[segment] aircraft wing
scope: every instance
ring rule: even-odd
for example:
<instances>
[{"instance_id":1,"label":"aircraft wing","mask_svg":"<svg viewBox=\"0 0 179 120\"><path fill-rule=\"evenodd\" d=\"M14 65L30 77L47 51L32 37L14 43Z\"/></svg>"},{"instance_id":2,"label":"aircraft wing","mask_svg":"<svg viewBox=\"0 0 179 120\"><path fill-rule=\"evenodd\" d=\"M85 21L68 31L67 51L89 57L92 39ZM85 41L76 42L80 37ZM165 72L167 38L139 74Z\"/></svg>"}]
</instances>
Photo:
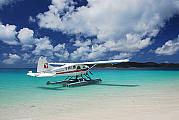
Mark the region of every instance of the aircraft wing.
<instances>
[{"instance_id":1,"label":"aircraft wing","mask_svg":"<svg viewBox=\"0 0 179 120\"><path fill-rule=\"evenodd\" d=\"M123 59L125 60L116 60L102 61L91 62L87 62L79 63L80 64L100 64L111 63L115 63L126 62L130 61L127 59Z\"/></svg>"},{"instance_id":2,"label":"aircraft wing","mask_svg":"<svg viewBox=\"0 0 179 120\"><path fill-rule=\"evenodd\" d=\"M90 64L100 64L111 63L115 63L126 62L130 61L127 59L123 59L125 60L115 60L103 61L89 62L75 63L50 63L48 64L57 65L79 65L82 64L80 65L87 64L85 65Z\"/></svg>"}]
</instances>

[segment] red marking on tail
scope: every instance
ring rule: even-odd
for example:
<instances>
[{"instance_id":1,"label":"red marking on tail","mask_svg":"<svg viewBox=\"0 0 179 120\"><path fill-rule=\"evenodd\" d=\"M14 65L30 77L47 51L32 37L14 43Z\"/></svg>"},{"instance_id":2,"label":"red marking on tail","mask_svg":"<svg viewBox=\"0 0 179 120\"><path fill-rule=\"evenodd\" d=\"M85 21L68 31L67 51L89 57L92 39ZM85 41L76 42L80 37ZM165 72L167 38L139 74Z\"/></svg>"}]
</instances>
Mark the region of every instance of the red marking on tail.
<instances>
[{"instance_id":1,"label":"red marking on tail","mask_svg":"<svg viewBox=\"0 0 179 120\"><path fill-rule=\"evenodd\" d=\"M45 63L44 66L44 68L48 68L48 63Z\"/></svg>"}]
</instances>

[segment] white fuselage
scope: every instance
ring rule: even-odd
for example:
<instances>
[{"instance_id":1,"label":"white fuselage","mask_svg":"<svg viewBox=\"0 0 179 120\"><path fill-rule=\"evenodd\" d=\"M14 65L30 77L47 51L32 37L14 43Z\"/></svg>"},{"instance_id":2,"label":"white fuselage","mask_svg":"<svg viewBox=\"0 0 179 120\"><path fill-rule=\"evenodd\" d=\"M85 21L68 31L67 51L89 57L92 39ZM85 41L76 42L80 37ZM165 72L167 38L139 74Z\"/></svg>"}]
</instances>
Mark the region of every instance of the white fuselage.
<instances>
[{"instance_id":1,"label":"white fuselage","mask_svg":"<svg viewBox=\"0 0 179 120\"><path fill-rule=\"evenodd\" d=\"M37 73L32 73L32 71L30 71L26 74L30 76L43 77L50 77L65 76L77 76L81 75L86 74L89 69L90 68L86 65L70 65L70 66L65 65L60 67L55 67L51 70L43 72Z\"/></svg>"}]
</instances>

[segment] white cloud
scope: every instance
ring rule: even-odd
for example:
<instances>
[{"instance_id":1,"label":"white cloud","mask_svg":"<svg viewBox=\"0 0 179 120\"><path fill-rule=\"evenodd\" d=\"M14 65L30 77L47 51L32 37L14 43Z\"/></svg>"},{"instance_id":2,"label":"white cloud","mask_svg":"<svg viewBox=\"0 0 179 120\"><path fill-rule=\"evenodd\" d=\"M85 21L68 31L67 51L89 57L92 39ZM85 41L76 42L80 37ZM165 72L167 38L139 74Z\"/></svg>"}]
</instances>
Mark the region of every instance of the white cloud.
<instances>
[{"instance_id":1,"label":"white cloud","mask_svg":"<svg viewBox=\"0 0 179 120\"><path fill-rule=\"evenodd\" d=\"M85 60L94 60L92 59L98 60L102 57L103 57L106 55L104 54L107 50L107 48L101 45L95 44L93 45L91 46L93 47L87 46L82 46L78 47L75 51L74 50L72 54L71 52L71 56L70 54L72 60L78 60L76 59Z\"/></svg>"},{"instance_id":2,"label":"white cloud","mask_svg":"<svg viewBox=\"0 0 179 120\"><path fill-rule=\"evenodd\" d=\"M70 54L69 53L67 50L64 50L62 53L62 51L54 53L54 55L58 57L59 59L59 61L67 60L68 59Z\"/></svg>"},{"instance_id":3,"label":"white cloud","mask_svg":"<svg viewBox=\"0 0 179 120\"><path fill-rule=\"evenodd\" d=\"M26 61L30 59L31 56L28 54L26 53L22 55L24 61L25 60Z\"/></svg>"},{"instance_id":4,"label":"white cloud","mask_svg":"<svg viewBox=\"0 0 179 120\"><path fill-rule=\"evenodd\" d=\"M0 40L1 40L6 43L12 45L22 45L22 50L32 50L32 54L36 55L37 56L41 56L41 55L51 58L49 59L53 59L54 58L54 54L60 61L68 59L69 55L69 53L65 47L65 44L58 44L58 45L54 47L52 46L50 41L48 37L39 38L35 38L34 35L34 31L28 28L23 28L19 30L21 31L16 31L16 26L14 25L8 25L8 24L5 26L0 23ZM25 53L21 56L23 56L23 60L30 63L36 61L36 56L34 59L28 60L26 59L30 57L27 53ZM11 64L10 59L7 59L3 61L6 63L7 63ZM10 58L14 56L13 55L9 54ZM19 42L15 41L18 39L19 39ZM35 50L34 48L35 46ZM12 59L14 60L16 59ZM13 62L15 61L11 61Z\"/></svg>"},{"instance_id":5,"label":"white cloud","mask_svg":"<svg viewBox=\"0 0 179 120\"><path fill-rule=\"evenodd\" d=\"M108 48L110 51L114 51L129 52L135 52L139 51L139 50L144 48L151 44L150 38L141 39L143 38L140 35L136 34L126 34L126 37L124 39L120 39L119 41L110 40L105 42L104 45L104 47Z\"/></svg>"},{"instance_id":6,"label":"white cloud","mask_svg":"<svg viewBox=\"0 0 179 120\"><path fill-rule=\"evenodd\" d=\"M39 58L39 56L35 56L29 53L23 53L25 54L21 54L22 58L23 61L27 64L36 64Z\"/></svg>"},{"instance_id":7,"label":"white cloud","mask_svg":"<svg viewBox=\"0 0 179 120\"><path fill-rule=\"evenodd\" d=\"M52 46L48 37L44 37L44 38L35 39L35 41L36 47L34 51L31 52L36 55L53 56L53 46Z\"/></svg>"},{"instance_id":8,"label":"white cloud","mask_svg":"<svg viewBox=\"0 0 179 120\"><path fill-rule=\"evenodd\" d=\"M157 29L158 27L163 25L163 20L172 16L177 12L176 7L176 0L157 0L159 1L153 0L149 1L143 0L138 0L134 1L128 0L124 1L120 0L108 1L110 0L88 0L89 5L86 7L79 7L77 12L67 12L60 20L59 15L63 12L62 9L69 8L64 0L52 0L52 5L49 6L49 11L45 12L44 14L40 14L37 16L40 20L39 25L42 27L61 30L66 31L73 33L77 33L81 32L90 35L97 35L99 39L111 37L113 35L121 37L126 33L135 32L139 33L142 32L145 34L150 33ZM51 19L53 21L47 21ZM55 17L56 19L52 19ZM166 9L167 6L167 11Z\"/></svg>"},{"instance_id":9,"label":"white cloud","mask_svg":"<svg viewBox=\"0 0 179 120\"><path fill-rule=\"evenodd\" d=\"M20 0L0 0L0 8L4 5L5 5L19 1L22 1Z\"/></svg>"},{"instance_id":10,"label":"white cloud","mask_svg":"<svg viewBox=\"0 0 179 120\"><path fill-rule=\"evenodd\" d=\"M72 53L71 54L71 59L92 60L100 60L100 59L105 57L106 56L111 56L106 54L110 54L110 52L116 51L120 51L121 53L113 56L105 59L114 59L112 58L120 59L129 58L133 55L131 54L138 51L141 49L142 49L151 44L150 38L148 38L142 39L139 35L133 34L135 35L129 34L127 34L125 39L123 40L118 41L110 40L103 43L94 43L92 46L92 42L89 40L83 42L78 40L76 41L75 42L74 46L79 47ZM128 44L123 44L123 42L124 41Z\"/></svg>"},{"instance_id":11,"label":"white cloud","mask_svg":"<svg viewBox=\"0 0 179 120\"><path fill-rule=\"evenodd\" d=\"M44 38L35 39L35 50L32 51L33 54L37 56L41 56L42 55L47 57L51 60L56 56L59 60L60 61L68 59L69 55L69 53L66 48L65 45L65 43L56 45L57 46L53 47L48 37L42 37Z\"/></svg>"},{"instance_id":12,"label":"white cloud","mask_svg":"<svg viewBox=\"0 0 179 120\"><path fill-rule=\"evenodd\" d=\"M72 60L76 60L79 59L83 60L86 59L86 55L87 57L90 51L90 47L86 46L87 47L80 47L76 49L78 50L74 51L72 51L74 52L70 54Z\"/></svg>"},{"instance_id":13,"label":"white cloud","mask_svg":"<svg viewBox=\"0 0 179 120\"><path fill-rule=\"evenodd\" d=\"M69 34L75 34L80 33L86 36L97 36L98 44L103 50L103 52L99 51L94 51L92 47L85 51L91 54L87 58L96 58L96 56L103 53L103 54L107 51L130 52L137 52L151 44L151 38L156 36L159 32L160 28L164 26L164 22L175 14L179 13L179 8L177 0L152 0L148 1L144 0L137 0L133 1L129 0L88 0L88 6L84 6L77 8L74 13L74 7L69 7L67 3L70 2L63 0L52 0L52 5L49 6L49 11L44 13L40 13L37 17L39 20L39 26L41 27L48 28L53 30L62 31ZM79 40L73 45L81 48L77 48L76 52L73 52L72 55L75 53L82 54L84 53L79 52L79 49L84 49L85 44L82 48ZM68 12L64 13L63 12L64 9L68 9ZM86 43L87 48L90 47ZM60 18L61 14L64 16Z\"/></svg>"},{"instance_id":14,"label":"white cloud","mask_svg":"<svg viewBox=\"0 0 179 120\"><path fill-rule=\"evenodd\" d=\"M76 43L72 45L78 48L72 53L71 54L71 59L74 60L78 59L85 60L99 59L105 55L104 53L107 51L107 47L102 44L95 44L97 43L92 44L92 41L89 39L88 39L85 41L83 41L78 38L75 42Z\"/></svg>"},{"instance_id":15,"label":"white cloud","mask_svg":"<svg viewBox=\"0 0 179 120\"><path fill-rule=\"evenodd\" d=\"M34 40L33 36L34 34L33 30L31 30L27 28L23 28L18 32L18 36L17 36L21 43L25 45L30 45L34 44Z\"/></svg>"},{"instance_id":16,"label":"white cloud","mask_svg":"<svg viewBox=\"0 0 179 120\"><path fill-rule=\"evenodd\" d=\"M33 38L34 33L33 30L28 29L30 28L23 28L19 30L21 31L16 31L16 26L14 25L8 25L10 24L3 25L1 22L0 25L0 40L1 40L5 43L11 45L19 45L21 44L23 48L24 49L31 48L34 43L34 36ZM20 43L17 41L19 38Z\"/></svg>"},{"instance_id":17,"label":"white cloud","mask_svg":"<svg viewBox=\"0 0 179 120\"><path fill-rule=\"evenodd\" d=\"M9 55L7 53L3 53L2 55L3 57L7 57Z\"/></svg>"},{"instance_id":18,"label":"white cloud","mask_svg":"<svg viewBox=\"0 0 179 120\"><path fill-rule=\"evenodd\" d=\"M24 28L20 29L20 31L18 33L17 37L19 40L22 46L22 50L27 50L31 49L34 45L35 41L34 35L34 31L28 28Z\"/></svg>"},{"instance_id":19,"label":"white cloud","mask_svg":"<svg viewBox=\"0 0 179 120\"><path fill-rule=\"evenodd\" d=\"M54 51L59 51L65 49L65 43L61 44L58 44L58 45L54 47Z\"/></svg>"},{"instance_id":20,"label":"white cloud","mask_svg":"<svg viewBox=\"0 0 179 120\"><path fill-rule=\"evenodd\" d=\"M85 41L76 40L74 46L79 47L91 45L91 41L92 40L88 39Z\"/></svg>"},{"instance_id":21,"label":"white cloud","mask_svg":"<svg viewBox=\"0 0 179 120\"><path fill-rule=\"evenodd\" d=\"M29 18L29 22L35 22L36 21L31 15Z\"/></svg>"},{"instance_id":22,"label":"white cloud","mask_svg":"<svg viewBox=\"0 0 179 120\"><path fill-rule=\"evenodd\" d=\"M0 7L2 7L2 5L7 4L12 1L14 0L0 0Z\"/></svg>"},{"instance_id":23,"label":"white cloud","mask_svg":"<svg viewBox=\"0 0 179 120\"><path fill-rule=\"evenodd\" d=\"M104 46L102 45L98 45L96 44L92 46L90 52L85 58L86 59L93 59L97 60L106 55L104 54L107 50L108 49Z\"/></svg>"},{"instance_id":24,"label":"white cloud","mask_svg":"<svg viewBox=\"0 0 179 120\"><path fill-rule=\"evenodd\" d=\"M20 60L22 58L16 54L9 54L8 58L2 61L3 63L8 64L13 64Z\"/></svg>"},{"instance_id":25,"label":"white cloud","mask_svg":"<svg viewBox=\"0 0 179 120\"><path fill-rule=\"evenodd\" d=\"M163 55L172 55L179 51L179 34L177 39L176 37L176 39L167 41L163 46L156 49L155 52L156 54Z\"/></svg>"},{"instance_id":26,"label":"white cloud","mask_svg":"<svg viewBox=\"0 0 179 120\"><path fill-rule=\"evenodd\" d=\"M0 24L0 40L1 40L5 43L9 44L10 45L17 45L18 43L16 40L16 34L17 34L16 30L16 26L14 25L10 25L8 24L4 25Z\"/></svg>"},{"instance_id":27,"label":"white cloud","mask_svg":"<svg viewBox=\"0 0 179 120\"><path fill-rule=\"evenodd\" d=\"M131 57L131 53L120 53L119 55L115 55L110 58L111 59L115 59L113 60L120 59L130 59Z\"/></svg>"},{"instance_id":28,"label":"white cloud","mask_svg":"<svg viewBox=\"0 0 179 120\"><path fill-rule=\"evenodd\" d=\"M58 44L58 45L54 47L53 52L54 50L54 55L58 57L59 61L66 60L69 58L69 53L65 47L65 43L61 44Z\"/></svg>"},{"instance_id":29,"label":"white cloud","mask_svg":"<svg viewBox=\"0 0 179 120\"><path fill-rule=\"evenodd\" d=\"M43 19L43 21L40 20L39 23L40 26L43 27L55 29L58 29L61 25L60 26L61 22L60 15L59 11L61 11L68 5L64 3L66 2L64 1L69 2L65 0L52 0L52 5L49 6L49 11L48 11L43 14L39 13L41 14L38 14L37 18L39 19Z\"/></svg>"},{"instance_id":30,"label":"white cloud","mask_svg":"<svg viewBox=\"0 0 179 120\"><path fill-rule=\"evenodd\" d=\"M109 52L118 51L116 52L120 51L121 52L120 55L114 55L117 60L118 57L118 59L126 57L131 57L132 55L132 53L139 51L139 50L144 48L151 44L150 38L148 38L142 39L139 35L133 34L135 35L129 34L127 34L125 39L117 41L111 40L109 40L103 43L99 44L94 44L90 47L89 45L91 45L91 42L86 41L86 42L75 41L74 47L75 46L80 46L80 50L79 48L75 50L72 54L72 56L77 56L76 59L81 57L81 60L100 60L100 59L105 57ZM124 40L127 43L125 44L124 45ZM87 48L87 50L85 49L84 51L84 48ZM81 49L83 53L80 52ZM113 59L111 58L106 58L109 59ZM71 58L74 59L74 57ZM75 53L77 54L74 54Z\"/></svg>"}]
</instances>

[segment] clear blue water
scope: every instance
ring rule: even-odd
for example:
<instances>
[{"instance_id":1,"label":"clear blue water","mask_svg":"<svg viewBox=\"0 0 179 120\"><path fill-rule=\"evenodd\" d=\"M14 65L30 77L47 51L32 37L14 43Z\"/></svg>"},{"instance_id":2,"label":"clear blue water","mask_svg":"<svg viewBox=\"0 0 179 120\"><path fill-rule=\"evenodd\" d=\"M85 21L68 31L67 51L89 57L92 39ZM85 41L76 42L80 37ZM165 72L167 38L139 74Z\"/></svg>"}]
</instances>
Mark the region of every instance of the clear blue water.
<instances>
[{"instance_id":1,"label":"clear blue water","mask_svg":"<svg viewBox=\"0 0 179 120\"><path fill-rule=\"evenodd\" d=\"M35 69L0 69L0 106L3 105L29 103L34 102L47 101L51 99L56 100L60 100L62 101L68 99L77 99L81 97L93 98L97 97L99 98L102 96L113 94L126 94L130 92L135 92L149 91L149 89L164 87L172 84L179 85L179 70L159 70L131 69L93 69L94 78L100 78L104 81L99 85L90 85L78 87L63 87L63 88L58 85L54 85L48 86L46 84L47 81L55 81L64 80L65 77L45 78L39 78L27 76L26 74L29 70L33 70L35 73Z\"/></svg>"}]
</instances>

